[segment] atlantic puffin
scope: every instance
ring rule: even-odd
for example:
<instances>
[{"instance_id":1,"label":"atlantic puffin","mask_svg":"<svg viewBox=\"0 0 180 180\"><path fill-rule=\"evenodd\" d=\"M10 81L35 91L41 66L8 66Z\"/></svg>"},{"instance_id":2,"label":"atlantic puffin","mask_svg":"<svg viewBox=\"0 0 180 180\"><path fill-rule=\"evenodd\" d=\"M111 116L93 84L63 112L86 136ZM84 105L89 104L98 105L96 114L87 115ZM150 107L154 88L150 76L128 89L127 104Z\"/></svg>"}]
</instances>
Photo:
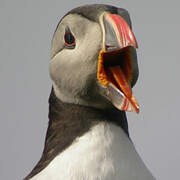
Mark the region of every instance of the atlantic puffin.
<instances>
[{"instance_id":1,"label":"atlantic puffin","mask_svg":"<svg viewBox=\"0 0 180 180\"><path fill-rule=\"evenodd\" d=\"M127 10L108 5L96 4L92 5L87 5L76 8L67 13L60 21L53 36L52 42L50 66L50 74L52 81L52 88L49 100L49 123L47 131L43 153L40 160L25 180L155 180L151 173L147 168L138 154L130 138L128 128L128 124L125 111L130 111L139 112L139 106L132 92L132 88L136 83L139 74L137 61L136 48L138 47L136 39L132 31L130 16Z\"/></svg>"}]
</instances>

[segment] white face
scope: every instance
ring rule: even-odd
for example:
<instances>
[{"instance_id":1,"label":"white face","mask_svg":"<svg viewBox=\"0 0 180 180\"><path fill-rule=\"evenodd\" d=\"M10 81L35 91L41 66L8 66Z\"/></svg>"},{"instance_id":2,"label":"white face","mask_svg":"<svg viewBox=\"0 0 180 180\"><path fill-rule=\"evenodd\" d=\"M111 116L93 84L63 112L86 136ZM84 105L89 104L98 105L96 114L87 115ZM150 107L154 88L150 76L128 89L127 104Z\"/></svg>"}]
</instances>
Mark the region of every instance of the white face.
<instances>
[{"instance_id":1,"label":"white face","mask_svg":"<svg viewBox=\"0 0 180 180\"><path fill-rule=\"evenodd\" d=\"M103 97L103 94L106 94L106 90L100 85L97 79L97 67L99 51L102 49L103 34L100 26L98 23L88 20L88 19L76 14L70 14L65 17L59 24L54 36L52 43L51 55L50 68L50 75L53 81L53 86L57 97L64 102L104 108L111 104ZM75 39L76 44L74 49L69 49L64 47L64 38L65 30L68 26Z\"/></svg>"}]
</instances>

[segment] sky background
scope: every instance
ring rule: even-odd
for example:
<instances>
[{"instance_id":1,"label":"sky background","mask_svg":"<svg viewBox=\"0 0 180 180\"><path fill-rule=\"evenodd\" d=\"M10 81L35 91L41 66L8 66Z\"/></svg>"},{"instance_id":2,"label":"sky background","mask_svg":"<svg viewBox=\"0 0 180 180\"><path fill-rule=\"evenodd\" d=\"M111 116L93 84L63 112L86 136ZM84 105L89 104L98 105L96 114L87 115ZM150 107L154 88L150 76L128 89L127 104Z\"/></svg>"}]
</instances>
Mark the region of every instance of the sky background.
<instances>
[{"instance_id":1,"label":"sky background","mask_svg":"<svg viewBox=\"0 0 180 180\"><path fill-rule=\"evenodd\" d=\"M139 79L134 89L134 93L141 107L139 115L132 113L128 113L128 118L131 137L140 155L157 180L177 180L180 176L180 120L179 116L180 88L180 61L179 57L180 27L180 4L178 0L165 1L163 0L153 0L149 1L139 0L134 1L130 0L106 0L102 1L84 0L65 0L67 1L55 0L48 1L42 0L33 0L29 1L19 0L14 1L6 0L0 0L0 123L0 179L5 180L19 180L24 178L28 174L38 161L42 153L45 135L48 122L48 99L51 87L51 81L49 75L50 45L53 33L61 17L68 11L75 7L86 4L99 3L114 5L126 9L130 12L134 32L139 45L138 56L140 75Z\"/></svg>"}]
</instances>

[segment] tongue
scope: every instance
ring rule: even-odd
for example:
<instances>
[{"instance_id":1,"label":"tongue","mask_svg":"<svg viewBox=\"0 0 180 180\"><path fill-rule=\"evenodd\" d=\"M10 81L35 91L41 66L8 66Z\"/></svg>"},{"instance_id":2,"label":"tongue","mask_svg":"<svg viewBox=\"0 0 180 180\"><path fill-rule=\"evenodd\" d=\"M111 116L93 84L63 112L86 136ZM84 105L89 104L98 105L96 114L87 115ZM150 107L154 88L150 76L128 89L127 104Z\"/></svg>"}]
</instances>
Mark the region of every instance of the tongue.
<instances>
[{"instance_id":1,"label":"tongue","mask_svg":"<svg viewBox=\"0 0 180 180\"><path fill-rule=\"evenodd\" d=\"M109 95L111 99L113 104L119 109L125 111L135 111L137 114L139 111L139 106L135 98L132 93L132 90L123 72L120 67L121 66L116 66L112 67L109 67L109 70L112 76L114 81L115 81L114 85L111 83L110 82L108 87L109 91ZM122 99L121 100L121 101L118 100Z\"/></svg>"},{"instance_id":2,"label":"tongue","mask_svg":"<svg viewBox=\"0 0 180 180\"><path fill-rule=\"evenodd\" d=\"M110 67L109 69L117 85L119 86L118 89L121 89L125 96L130 99L132 96L132 90L128 83L124 74L120 67L121 66L113 66L115 67Z\"/></svg>"}]
</instances>

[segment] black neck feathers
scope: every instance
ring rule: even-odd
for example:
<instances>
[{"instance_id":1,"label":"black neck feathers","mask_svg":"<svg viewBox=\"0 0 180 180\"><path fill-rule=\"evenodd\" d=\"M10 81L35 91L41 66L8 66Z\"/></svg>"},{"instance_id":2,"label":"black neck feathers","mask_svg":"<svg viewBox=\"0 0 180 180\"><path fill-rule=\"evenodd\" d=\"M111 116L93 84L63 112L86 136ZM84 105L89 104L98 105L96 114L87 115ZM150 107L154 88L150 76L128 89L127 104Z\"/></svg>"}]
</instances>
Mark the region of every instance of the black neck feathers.
<instances>
[{"instance_id":1,"label":"black neck feathers","mask_svg":"<svg viewBox=\"0 0 180 180\"><path fill-rule=\"evenodd\" d=\"M32 171L24 180L27 180L35 175L45 168L55 157L69 146L71 145L74 140L90 130L92 127L100 122L104 121L113 123L121 127L129 137L128 129L128 125L126 116L125 112L120 111L115 108L111 109L102 110L98 109L79 105L71 104L64 103L59 100L52 89L49 100L49 125L47 131L44 150L41 159Z\"/></svg>"}]
</instances>

